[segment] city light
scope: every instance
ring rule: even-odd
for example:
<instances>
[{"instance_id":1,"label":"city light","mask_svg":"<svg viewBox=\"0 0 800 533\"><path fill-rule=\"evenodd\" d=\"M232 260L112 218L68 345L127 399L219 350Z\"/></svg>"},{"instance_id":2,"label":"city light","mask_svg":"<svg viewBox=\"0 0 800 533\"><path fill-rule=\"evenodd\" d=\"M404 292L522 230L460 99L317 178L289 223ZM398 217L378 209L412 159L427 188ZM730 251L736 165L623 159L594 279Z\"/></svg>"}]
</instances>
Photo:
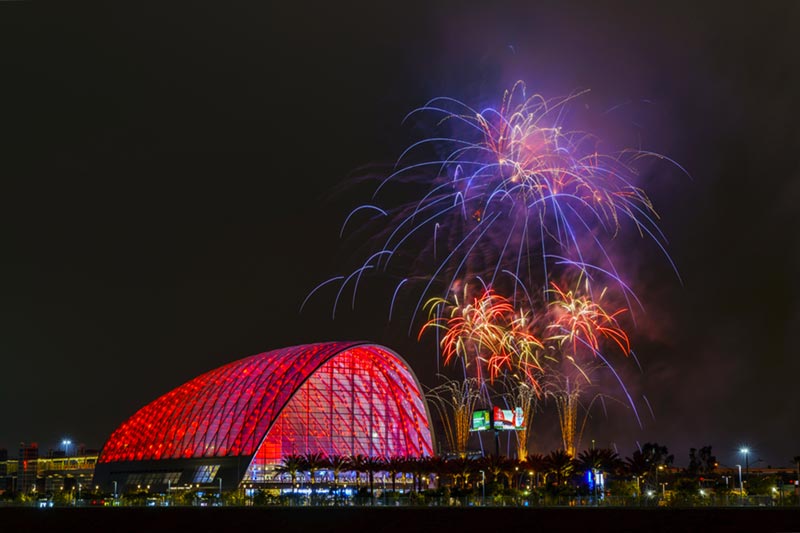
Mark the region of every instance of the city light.
<instances>
[{"instance_id":1,"label":"city light","mask_svg":"<svg viewBox=\"0 0 800 533\"><path fill-rule=\"evenodd\" d=\"M749 453L750 451L748 447L743 447L740 449L740 453L744 454L745 460L745 472L746 476L749 475Z\"/></svg>"}]
</instances>

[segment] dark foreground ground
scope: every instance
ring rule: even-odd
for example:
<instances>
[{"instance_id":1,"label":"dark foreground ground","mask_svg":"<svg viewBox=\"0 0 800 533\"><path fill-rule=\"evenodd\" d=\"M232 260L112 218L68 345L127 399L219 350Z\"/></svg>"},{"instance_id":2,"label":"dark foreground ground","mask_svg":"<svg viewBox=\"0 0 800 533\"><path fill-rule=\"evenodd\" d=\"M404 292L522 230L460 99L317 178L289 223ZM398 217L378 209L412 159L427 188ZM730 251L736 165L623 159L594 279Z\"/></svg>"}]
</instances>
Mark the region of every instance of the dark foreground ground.
<instances>
[{"instance_id":1,"label":"dark foreground ground","mask_svg":"<svg viewBox=\"0 0 800 533\"><path fill-rule=\"evenodd\" d=\"M563 531L598 532L791 532L800 533L800 509L738 508L716 509L678 509L554 508L536 509L514 508L296 508L102 508L70 509L0 508L0 532L31 531L137 532L182 531L205 532L246 531L291 532L336 532L361 533L376 531L412 533L417 531L447 533L470 531L492 532L496 531L559 532Z\"/></svg>"}]
</instances>

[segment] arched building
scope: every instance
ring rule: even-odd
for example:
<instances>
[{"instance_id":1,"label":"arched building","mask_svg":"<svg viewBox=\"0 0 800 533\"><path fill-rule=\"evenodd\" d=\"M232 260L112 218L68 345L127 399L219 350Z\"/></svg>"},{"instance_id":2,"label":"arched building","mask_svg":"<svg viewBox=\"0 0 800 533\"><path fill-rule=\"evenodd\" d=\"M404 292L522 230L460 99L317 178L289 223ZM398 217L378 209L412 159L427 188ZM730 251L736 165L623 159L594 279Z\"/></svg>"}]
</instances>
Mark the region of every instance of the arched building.
<instances>
[{"instance_id":1,"label":"arched building","mask_svg":"<svg viewBox=\"0 0 800 533\"><path fill-rule=\"evenodd\" d=\"M331 342L283 348L241 359L206 373L169 392L142 408L114 431L101 452L95 472L94 484L121 492L139 486L161 491L165 487L212 484L231 490L244 482L255 483L272 481L272 469L285 455L318 452L328 455L405 456L428 456L433 452L430 418L418 381L403 359L387 348L366 342Z\"/></svg>"}]
</instances>

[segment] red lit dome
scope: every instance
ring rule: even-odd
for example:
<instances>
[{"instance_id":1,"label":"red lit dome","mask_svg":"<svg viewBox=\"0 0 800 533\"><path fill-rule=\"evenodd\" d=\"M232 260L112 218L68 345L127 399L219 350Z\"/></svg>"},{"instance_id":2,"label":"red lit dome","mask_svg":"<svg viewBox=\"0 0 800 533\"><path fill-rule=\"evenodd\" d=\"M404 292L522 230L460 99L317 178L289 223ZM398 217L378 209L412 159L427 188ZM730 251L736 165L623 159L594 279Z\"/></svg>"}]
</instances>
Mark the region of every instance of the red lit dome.
<instances>
[{"instance_id":1,"label":"red lit dome","mask_svg":"<svg viewBox=\"0 0 800 533\"><path fill-rule=\"evenodd\" d=\"M277 463L283 455L290 453L321 452L325 454L405 455L410 456L431 455L433 450L428 413L416 378L403 360L387 348L363 342L331 342L284 348L241 359L206 373L167 393L141 409L112 433L99 458L99 464L232 457L246 458L247 465Z\"/></svg>"}]
</instances>

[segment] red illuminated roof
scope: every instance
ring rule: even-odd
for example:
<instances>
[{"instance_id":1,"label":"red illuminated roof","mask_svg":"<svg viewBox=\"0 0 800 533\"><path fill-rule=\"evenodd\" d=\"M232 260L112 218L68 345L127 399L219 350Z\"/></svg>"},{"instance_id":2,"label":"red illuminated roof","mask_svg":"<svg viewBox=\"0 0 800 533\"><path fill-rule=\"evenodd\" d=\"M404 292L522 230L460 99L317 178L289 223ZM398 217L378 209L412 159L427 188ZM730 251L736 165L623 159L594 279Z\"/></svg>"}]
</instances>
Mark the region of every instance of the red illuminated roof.
<instances>
[{"instance_id":1,"label":"red illuminated roof","mask_svg":"<svg viewBox=\"0 0 800 533\"><path fill-rule=\"evenodd\" d=\"M370 359L374 364L391 369L396 379L394 387L424 410L418 383L408 367L396 354L381 346L362 342L331 342L283 348L241 359L206 373L182 385L145 406L114 431L104 447L99 459L100 463L128 461L253 455L288 402L309 377L330 360L341 354ZM424 441L418 449L430 453L430 431L427 413L411 413Z\"/></svg>"}]
</instances>

